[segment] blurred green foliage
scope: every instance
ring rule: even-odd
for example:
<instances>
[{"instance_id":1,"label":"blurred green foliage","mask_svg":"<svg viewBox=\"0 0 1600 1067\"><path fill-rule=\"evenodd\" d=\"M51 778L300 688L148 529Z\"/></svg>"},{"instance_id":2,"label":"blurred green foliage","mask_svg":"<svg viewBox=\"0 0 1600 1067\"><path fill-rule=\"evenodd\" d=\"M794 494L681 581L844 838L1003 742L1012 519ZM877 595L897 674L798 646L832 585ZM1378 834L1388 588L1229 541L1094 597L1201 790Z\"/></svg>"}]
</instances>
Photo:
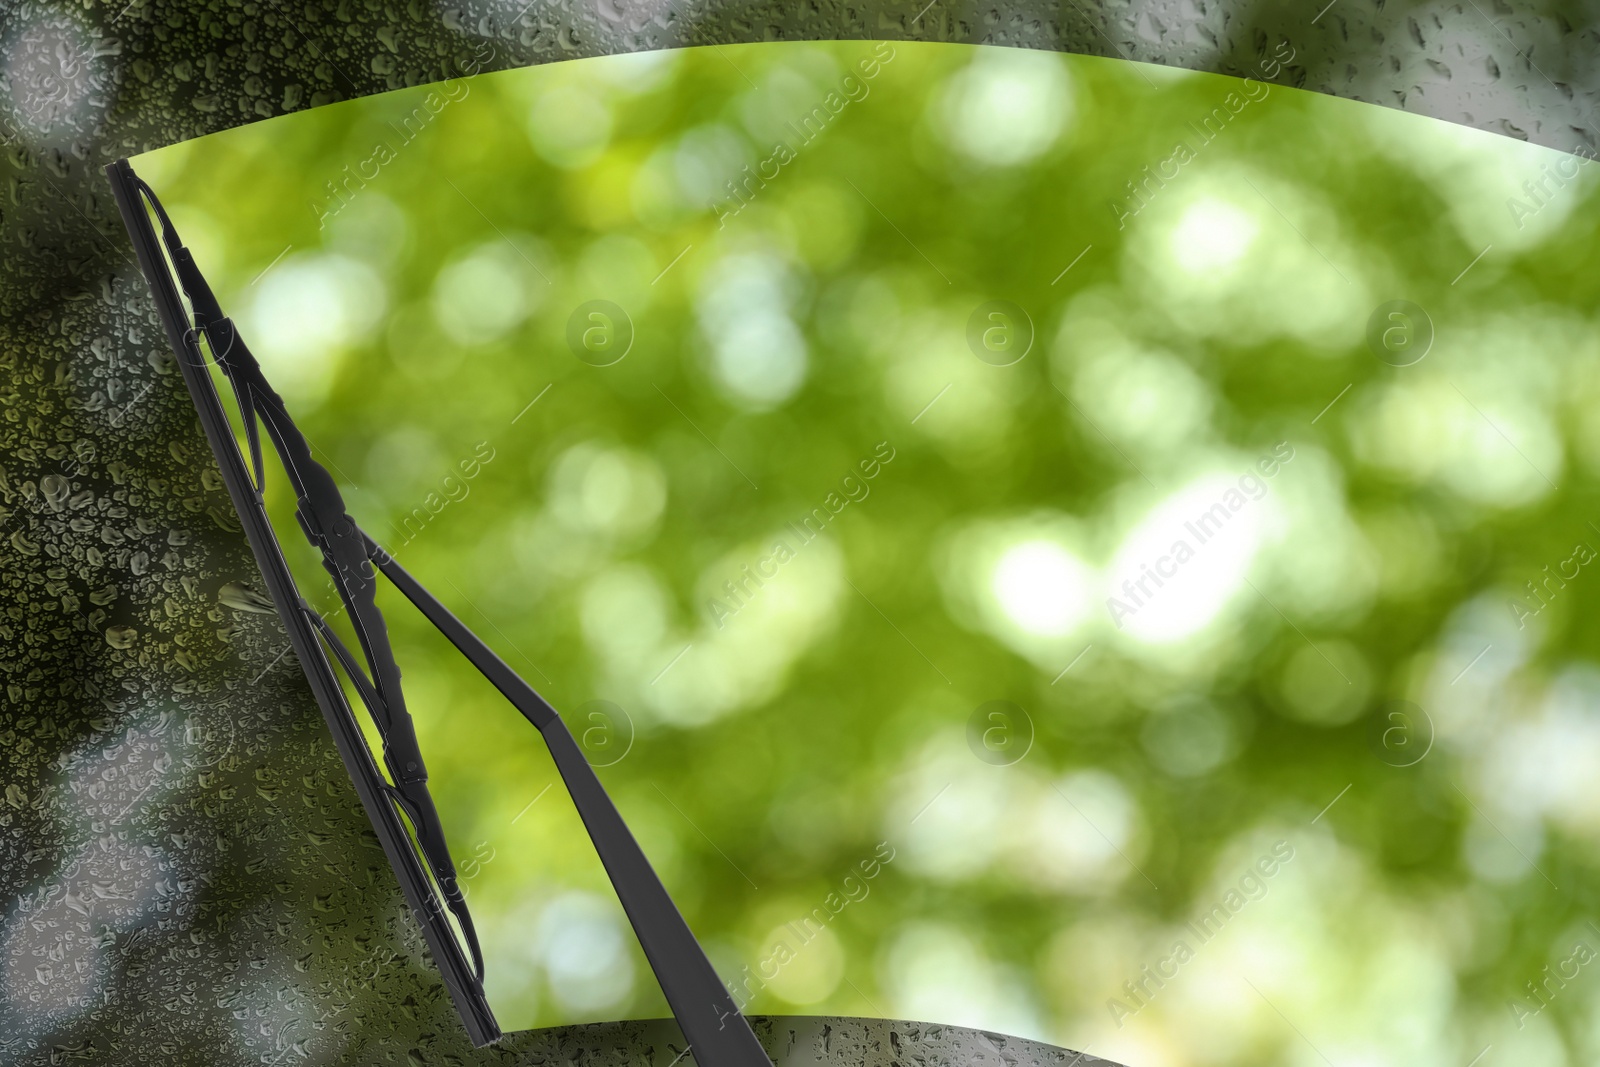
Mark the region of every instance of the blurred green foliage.
<instances>
[{"instance_id":1,"label":"blurred green foliage","mask_svg":"<svg viewBox=\"0 0 1600 1067\"><path fill-rule=\"evenodd\" d=\"M741 46L597 59L465 79L317 109L175 146L137 160L366 527L564 712L695 930L751 1011L907 1016L1036 1036L1132 1064L1464 1064L1488 1044L1495 1062L1556 1066L1600 1056L1600 984L1570 963L1576 943L1599 949L1592 884L1600 826L1600 678L1588 602L1600 437L1593 178L1575 159L1473 131L1271 85L1067 56L950 46L848 43ZM384 600L437 795L489 956L489 987L506 1028L666 1011L537 736L404 602ZM280 480L271 499L308 597L328 608L326 581L295 530Z\"/></svg>"}]
</instances>

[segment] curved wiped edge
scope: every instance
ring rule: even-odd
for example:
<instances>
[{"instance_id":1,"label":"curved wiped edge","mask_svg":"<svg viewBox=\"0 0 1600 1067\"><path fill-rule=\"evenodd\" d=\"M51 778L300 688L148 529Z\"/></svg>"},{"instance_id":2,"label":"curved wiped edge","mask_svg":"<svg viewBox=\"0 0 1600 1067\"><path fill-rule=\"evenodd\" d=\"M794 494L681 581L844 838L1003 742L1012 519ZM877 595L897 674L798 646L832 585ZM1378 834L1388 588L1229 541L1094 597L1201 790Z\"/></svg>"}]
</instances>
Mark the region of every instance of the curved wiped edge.
<instances>
[{"instance_id":1,"label":"curved wiped edge","mask_svg":"<svg viewBox=\"0 0 1600 1067\"><path fill-rule=\"evenodd\" d=\"M310 107L478 73L616 53L767 41L876 39L992 45L1076 53L1211 73L1257 78L1284 41L1295 55L1270 81L1455 123L1565 151L1600 148L1600 38L1590 21L1523 0L1420 7L1361 0L1322 0L1306 5L1269 4L1263 0L1153 0L1132 4L1022 0L997 6L963 0L814 7L769 0L748 4L705 2L667 5L656 0L560 5L471 0L385 5L313 0L291 24L269 4L253 20L197 21L195 0L145 0L116 16L69 14L60 3L18 4L0 49L29 52L9 69L14 109L0 108L0 140L35 148L87 148L90 170L113 159ZM303 46L266 53L258 42L264 33L298 35Z\"/></svg>"},{"instance_id":2,"label":"curved wiped edge","mask_svg":"<svg viewBox=\"0 0 1600 1067\"><path fill-rule=\"evenodd\" d=\"M1124 1067L1120 1063L1038 1041L971 1028L918 1021L838 1016L749 1016L751 1026L776 1067L892 1067L905 1064L940 1067ZM589 1067L664 1067L686 1063L681 1036L670 1018L576 1025L506 1034L498 1046L515 1063L582 1063Z\"/></svg>"}]
</instances>

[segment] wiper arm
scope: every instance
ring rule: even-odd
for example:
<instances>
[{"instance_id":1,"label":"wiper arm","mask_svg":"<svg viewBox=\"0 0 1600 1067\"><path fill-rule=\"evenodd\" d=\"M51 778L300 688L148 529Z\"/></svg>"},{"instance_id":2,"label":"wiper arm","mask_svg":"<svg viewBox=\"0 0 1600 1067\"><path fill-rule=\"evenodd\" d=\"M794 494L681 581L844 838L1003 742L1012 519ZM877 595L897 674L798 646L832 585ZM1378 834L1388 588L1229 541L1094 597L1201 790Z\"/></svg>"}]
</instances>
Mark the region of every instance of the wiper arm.
<instances>
[{"instance_id":1,"label":"wiper arm","mask_svg":"<svg viewBox=\"0 0 1600 1067\"><path fill-rule=\"evenodd\" d=\"M369 555L383 573L541 733L674 1014L701 1067L722 1063L768 1064L766 1056L616 808L568 728L549 704L492 650L369 537L366 544ZM711 1053L715 1042L726 1047L726 1053Z\"/></svg>"},{"instance_id":2,"label":"wiper arm","mask_svg":"<svg viewBox=\"0 0 1600 1067\"><path fill-rule=\"evenodd\" d=\"M541 733L693 1054L701 1067L772 1067L767 1056L562 720L552 707L353 521L332 477L320 463L214 295L155 195L123 159L105 168L190 392L275 604L362 799L475 1043L482 1045L500 1036L482 989L483 959L428 788L427 775L384 622L375 600L377 572L383 573ZM335 584L360 645L363 665L298 593L268 518L263 500L264 471L258 419L277 451L297 499L296 518ZM381 737L388 781L376 770L329 660L330 648L369 711ZM237 395L251 457L246 466L198 343L201 336ZM470 970L436 905L433 885L455 916L471 954ZM185 311L162 256L162 243L193 312ZM163 224L160 243L149 219L152 207ZM395 815L395 804L403 812L410 831Z\"/></svg>"}]
</instances>

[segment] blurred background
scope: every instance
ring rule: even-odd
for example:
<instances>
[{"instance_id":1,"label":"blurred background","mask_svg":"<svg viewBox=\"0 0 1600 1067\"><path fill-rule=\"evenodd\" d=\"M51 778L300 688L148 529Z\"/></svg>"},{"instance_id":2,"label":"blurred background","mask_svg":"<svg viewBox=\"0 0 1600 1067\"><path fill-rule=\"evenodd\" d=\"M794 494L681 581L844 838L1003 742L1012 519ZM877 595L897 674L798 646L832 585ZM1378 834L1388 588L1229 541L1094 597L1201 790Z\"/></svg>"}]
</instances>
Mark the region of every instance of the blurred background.
<instances>
[{"instance_id":1,"label":"blurred background","mask_svg":"<svg viewBox=\"0 0 1600 1067\"><path fill-rule=\"evenodd\" d=\"M1575 158L1433 121L1270 85L1091 58L949 45L844 43L714 47L557 63L322 107L135 158L365 527L562 711L715 963L751 1012L893 1016L996 1029L1135 1064L1469 1063L1567 1064L1600 1053L1592 891L1600 745L1593 627L1582 614L1598 522L1600 339L1593 326L1594 175ZM398 596L384 600L447 830L485 943L491 996L506 1028L665 1014L665 1006L537 735ZM259 685L298 688L280 627L242 587L224 595L233 654L260 666ZM273 503L308 599L332 609L325 577L301 544L280 479Z\"/></svg>"}]
</instances>

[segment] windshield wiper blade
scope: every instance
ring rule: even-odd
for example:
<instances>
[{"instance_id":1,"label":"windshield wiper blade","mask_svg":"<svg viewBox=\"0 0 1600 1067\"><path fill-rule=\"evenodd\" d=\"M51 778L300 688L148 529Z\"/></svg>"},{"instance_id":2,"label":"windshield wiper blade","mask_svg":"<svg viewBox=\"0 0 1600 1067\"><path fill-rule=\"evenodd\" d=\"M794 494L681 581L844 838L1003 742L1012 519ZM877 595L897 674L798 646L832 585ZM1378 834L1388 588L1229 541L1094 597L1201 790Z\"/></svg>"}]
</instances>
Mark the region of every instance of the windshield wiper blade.
<instances>
[{"instance_id":1,"label":"windshield wiper blade","mask_svg":"<svg viewBox=\"0 0 1600 1067\"><path fill-rule=\"evenodd\" d=\"M475 1045L489 1043L501 1035L483 991L483 959L427 784L427 774L383 619L374 599L380 572L540 731L687 1042L700 1067L771 1067L770 1061L563 721L549 703L360 528L347 512L335 481L319 462L219 303L155 195L124 159L105 170L199 416L272 598L357 789ZM301 596L267 516L263 494L265 472L257 421L264 426L297 497L296 517L310 543L318 549L356 634L363 665ZM381 737L387 780L377 768L327 653L329 648L368 709ZM249 449L249 461L242 455L199 344L201 337L236 395ZM437 904L441 894L468 945L466 955ZM193 312L186 311L166 261L169 257ZM153 209L162 224L160 240L148 214Z\"/></svg>"}]
</instances>

